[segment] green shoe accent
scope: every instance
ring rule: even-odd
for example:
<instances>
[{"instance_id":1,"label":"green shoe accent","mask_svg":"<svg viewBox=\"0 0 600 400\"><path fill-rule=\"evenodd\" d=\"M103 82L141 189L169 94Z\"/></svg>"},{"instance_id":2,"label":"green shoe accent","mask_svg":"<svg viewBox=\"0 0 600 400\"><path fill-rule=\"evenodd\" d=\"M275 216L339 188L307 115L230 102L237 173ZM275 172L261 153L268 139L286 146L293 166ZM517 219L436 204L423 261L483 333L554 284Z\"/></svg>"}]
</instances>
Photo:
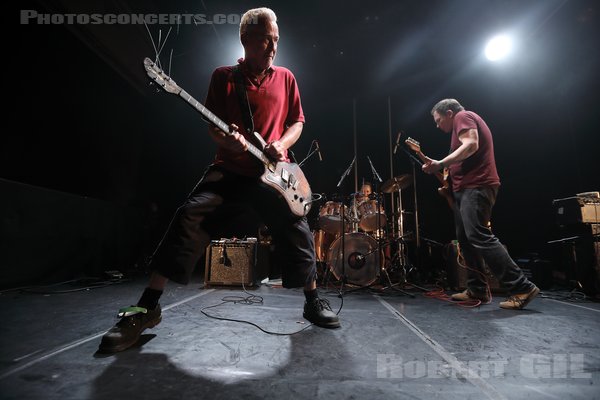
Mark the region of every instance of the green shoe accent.
<instances>
[{"instance_id":1,"label":"green shoe accent","mask_svg":"<svg viewBox=\"0 0 600 400\"><path fill-rule=\"evenodd\" d=\"M127 317L140 313L144 313L145 315L148 311L147 309L142 307L136 306L129 306L131 307L126 307L119 309L118 317Z\"/></svg>"}]
</instances>

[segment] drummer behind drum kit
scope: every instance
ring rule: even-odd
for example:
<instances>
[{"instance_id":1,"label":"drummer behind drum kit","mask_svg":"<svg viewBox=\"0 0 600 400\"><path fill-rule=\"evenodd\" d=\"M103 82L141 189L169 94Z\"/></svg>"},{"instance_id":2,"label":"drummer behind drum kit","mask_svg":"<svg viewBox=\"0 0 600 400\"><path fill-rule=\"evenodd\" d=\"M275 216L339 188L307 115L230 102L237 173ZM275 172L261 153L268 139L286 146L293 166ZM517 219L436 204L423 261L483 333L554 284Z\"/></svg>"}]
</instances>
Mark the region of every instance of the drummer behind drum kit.
<instances>
[{"instance_id":1,"label":"drummer behind drum kit","mask_svg":"<svg viewBox=\"0 0 600 400\"><path fill-rule=\"evenodd\" d=\"M399 242L397 253L392 257L404 264L405 258L403 241L404 233L404 224L401 197L401 190L409 187L412 183L412 175L405 174L400 176L394 177L383 183L380 193L366 193L360 192L351 194L348 198L348 205L342 201L328 201L320 207L318 220L320 229L314 232L316 255L317 261L326 265L327 271L332 273L337 280L360 286L367 286L372 284L383 274L387 274L387 269L391 267L391 261L392 243ZM400 198L398 211L397 228L393 230L398 233L398 237L390 237L387 232L388 219L385 212L382 193L398 193Z\"/></svg>"}]
</instances>

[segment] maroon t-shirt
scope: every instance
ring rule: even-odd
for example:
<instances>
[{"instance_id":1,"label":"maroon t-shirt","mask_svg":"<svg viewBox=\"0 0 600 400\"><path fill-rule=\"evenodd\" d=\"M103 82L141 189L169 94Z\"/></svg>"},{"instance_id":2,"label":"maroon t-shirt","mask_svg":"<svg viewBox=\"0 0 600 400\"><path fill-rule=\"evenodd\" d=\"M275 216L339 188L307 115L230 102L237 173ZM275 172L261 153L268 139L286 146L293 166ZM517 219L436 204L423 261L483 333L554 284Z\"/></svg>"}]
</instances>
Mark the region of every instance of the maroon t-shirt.
<instances>
[{"instance_id":1,"label":"maroon t-shirt","mask_svg":"<svg viewBox=\"0 0 600 400\"><path fill-rule=\"evenodd\" d=\"M280 139L288 126L296 122L305 122L298 88L294 75L286 68L273 65L259 86L254 85L249 78L245 76L246 89L249 103L253 116L254 130L260 134L267 143ZM205 106L228 125L234 123L240 128L239 132L257 146L257 140L247 133L234 84L233 66L225 66L217 68L213 73L206 100ZM213 163L235 173L247 176L259 176L264 170L261 163L250 152L238 153L233 153L226 149L219 147Z\"/></svg>"},{"instance_id":2,"label":"maroon t-shirt","mask_svg":"<svg viewBox=\"0 0 600 400\"><path fill-rule=\"evenodd\" d=\"M471 129L477 129L479 145L478 150L468 158L458 163L453 164L449 168L453 191L460 191L464 189L486 186L499 186L500 182L496 167L494 152L492 135L490 129L482 118L474 112L468 111L460 111L455 116L453 122L453 129L451 139L451 153L461 145L458 134L464 130Z\"/></svg>"}]
</instances>

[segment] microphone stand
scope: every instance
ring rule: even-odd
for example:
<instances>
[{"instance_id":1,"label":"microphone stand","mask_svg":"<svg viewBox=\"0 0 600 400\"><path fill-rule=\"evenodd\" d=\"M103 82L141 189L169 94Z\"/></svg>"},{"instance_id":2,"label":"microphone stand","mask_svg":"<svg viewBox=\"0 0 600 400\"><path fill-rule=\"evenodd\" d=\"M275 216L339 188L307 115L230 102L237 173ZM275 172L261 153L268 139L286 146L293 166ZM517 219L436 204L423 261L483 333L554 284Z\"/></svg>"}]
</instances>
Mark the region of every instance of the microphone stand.
<instances>
[{"instance_id":1,"label":"microphone stand","mask_svg":"<svg viewBox=\"0 0 600 400\"><path fill-rule=\"evenodd\" d=\"M317 147L315 147L315 149L310 151L304 159L299 163L298 164L299 167L303 167L301 166L320 149ZM312 150L312 144L314 144L315 142L314 140L313 143L311 144L311 148ZM291 150L288 150L288 152L291 152ZM293 156L293 151L292 154Z\"/></svg>"},{"instance_id":2,"label":"microphone stand","mask_svg":"<svg viewBox=\"0 0 600 400\"><path fill-rule=\"evenodd\" d=\"M341 234L342 264L341 284L340 293L339 297L343 296L344 285L347 283L347 279L345 267L345 217L346 213L345 209L344 198L345 197L341 196L342 200L341 205L340 216ZM339 190L345 178L349 175L351 170L356 160L355 156L346 170L345 170L336 186ZM339 256L340 255L336 254L335 264L339 261Z\"/></svg>"}]
</instances>

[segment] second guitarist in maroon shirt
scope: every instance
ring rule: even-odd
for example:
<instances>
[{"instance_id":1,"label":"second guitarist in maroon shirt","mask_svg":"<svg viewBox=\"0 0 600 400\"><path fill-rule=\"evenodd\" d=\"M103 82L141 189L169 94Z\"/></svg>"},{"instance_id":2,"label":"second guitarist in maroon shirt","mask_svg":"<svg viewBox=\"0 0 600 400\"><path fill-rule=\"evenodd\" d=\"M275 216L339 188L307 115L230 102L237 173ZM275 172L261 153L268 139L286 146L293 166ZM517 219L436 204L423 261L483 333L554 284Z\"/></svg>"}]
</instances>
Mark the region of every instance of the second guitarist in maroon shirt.
<instances>
[{"instance_id":1,"label":"second guitarist in maroon shirt","mask_svg":"<svg viewBox=\"0 0 600 400\"><path fill-rule=\"evenodd\" d=\"M476 299L485 302L489 300L488 288L483 279L483 263L485 263L503 286L509 290L510 296L499 305L503 309L522 309L539 293L539 289L527 279L489 227L489 222L500 184L495 161L492 134L484 120L476 113L467 110L455 99L444 99L437 103L431 111L436 126L444 132L451 133L451 141L450 154L441 160L428 159L422 168L427 173L433 173L447 167L449 171L455 203L453 209L455 220L457 238L466 263L469 268L468 289L451 297L455 300L467 300Z\"/></svg>"}]
</instances>

